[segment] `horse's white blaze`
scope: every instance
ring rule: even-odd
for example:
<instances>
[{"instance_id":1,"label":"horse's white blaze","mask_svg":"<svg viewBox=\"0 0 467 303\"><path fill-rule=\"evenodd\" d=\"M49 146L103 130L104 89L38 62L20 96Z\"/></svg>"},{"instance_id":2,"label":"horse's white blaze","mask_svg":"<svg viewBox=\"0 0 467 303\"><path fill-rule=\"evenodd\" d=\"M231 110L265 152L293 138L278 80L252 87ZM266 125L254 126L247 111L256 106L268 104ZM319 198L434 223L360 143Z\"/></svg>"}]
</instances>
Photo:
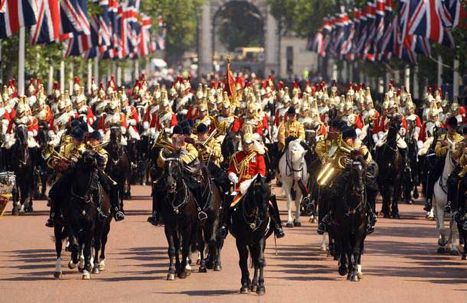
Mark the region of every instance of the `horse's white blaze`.
<instances>
[{"instance_id":1,"label":"horse's white blaze","mask_svg":"<svg viewBox=\"0 0 467 303\"><path fill-rule=\"evenodd\" d=\"M447 185L447 180L449 176L454 169L455 165L452 159L451 154L451 149L447 153L443 170L442 174L439 179L435 182L433 194L433 206L432 210L436 219L436 226L439 233L439 237L438 245L444 247L447 243L451 250L453 249L453 246L456 251L459 246L458 230L455 223L454 225L454 220L451 216L447 216L449 221L449 227L445 229L445 223L446 215L444 210L447 203L447 193L445 192Z\"/></svg>"},{"instance_id":2,"label":"horse's white blaze","mask_svg":"<svg viewBox=\"0 0 467 303\"><path fill-rule=\"evenodd\" d=\"M300 143L301 140L295 140L290 142L286 151L279 161L279 167L280 179L282 183L282 188L287 200L288 219L288 223L293 223L293 221L300 222L300 205L302 198L302 193L298 183L301 179L304 184L306 184L308 177L307 168L304 157L306 151ZM292 200L291 193L292 187L296 194L295 201L295 218L292 214Z\"/></svg>"}]
</instances>

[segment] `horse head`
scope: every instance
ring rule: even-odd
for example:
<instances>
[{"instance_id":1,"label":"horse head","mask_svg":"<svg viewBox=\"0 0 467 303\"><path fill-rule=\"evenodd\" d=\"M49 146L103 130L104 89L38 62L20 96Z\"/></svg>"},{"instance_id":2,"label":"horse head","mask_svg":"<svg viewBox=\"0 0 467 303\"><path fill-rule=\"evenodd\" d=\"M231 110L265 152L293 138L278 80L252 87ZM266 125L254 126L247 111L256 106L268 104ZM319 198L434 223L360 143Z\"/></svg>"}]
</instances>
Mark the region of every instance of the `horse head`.
<instances>
[{"instance_id":1,"label":"horse head","mask_svg":"<svg viewBox=\"0 0 467 303\"><path fill-rule=\"evenodd\" d=\"M15 136L18 141L20 144L21 145L27 145L28 137L28 130L27 125L23 124L18 124L15 129Z\"/></svg>"},{"instance_id":2,"label":"horse head","mask_svg":"<svg viewBox=\"0 0 467 303\"><path fill-rule=\"evenodd\" d=\"M89 150L85 150L87 151L84 151L79 161L78 162L76 167L85 171L93 171L97 169L98 167L97 155L95 151Z\"/></svg>"},{"instance_id":3,"label":"horse head","mask_svg":"<svg viewBox=\"0 0 467 303\"><path fill-rule=\"evenodd\" d=\"M350 181L347 185L350 187L350 191L348 191L353 198L353 200L359 204L364 200L365 196L365 185L366 169L367 165L363 157L357 152L352 152L349 163Z\"/></svg>"},{"instance_id":4,"label":"horse head","mask_svg":"<svg viewBox=\"0 0 467 303\"><path fill-rule=\"evenodd\" d=\"M112 126L110 129L110 141L111 143L120 145L122 137L122 132L120 127L118 126Z\"/></svg>"},{"instance_id":5,"label":"horse head","mask_svg":"<svg viewBox=\"0 0 467 303\"><path fill-rule=\"evenodd\" d=\"M287 159L287 163L289 167L293 173L294 179L298 180L302 178L302 174L305 163L306 165L304 158L306 153L306 149L302 146L300 138L289 142L288 148L286 154Z\"/></svg>"},{"instance_id":6,"label":"horse head","mask_svg":"<svg viewBox=\"0 0 467 303\"><path fill-rule=\"evenodd\" d=\"M39 128L37 136L38 142L41 148L45 148L47 145L49 140L49 136L48 133L49 129L48 125L46 121L40 121L39 124Z\"/></svg>"},{"instance_id":7,"label":"horse head","mask_svg":"<svg viewBox=\"0 0 467 303\"><path fill-rule=\"evenodd\" d=\"M271 194L270 189L266 182L266 178L261 176L262 175L258 175L252 182L245 196L245 207L246 215L251 216L258 209L258 214L260 218L264 218L267 211L268 206L268 202Z\"/></svg>"}]
</instances>

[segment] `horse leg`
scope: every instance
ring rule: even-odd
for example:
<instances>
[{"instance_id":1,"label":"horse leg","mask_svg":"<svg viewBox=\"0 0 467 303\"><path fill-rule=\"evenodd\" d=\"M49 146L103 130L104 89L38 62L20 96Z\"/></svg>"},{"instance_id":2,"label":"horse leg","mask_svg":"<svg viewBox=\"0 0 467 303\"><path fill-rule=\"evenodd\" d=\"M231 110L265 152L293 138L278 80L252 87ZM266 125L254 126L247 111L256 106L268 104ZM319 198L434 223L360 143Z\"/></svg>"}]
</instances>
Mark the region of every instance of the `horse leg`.
<instances>
[{"instance_id":1,"label":"horse leg","mask_svg":"<svg viewBox=\"0 0 467 303\"><path fill-rule=\"evenodd\" d=\"M192 226L188 223L185 229L182 233L182 258L180 270L178 277L182 279L184 279L191 274L191 270L187 268L188 263L188 259L190 255L190 250L192 242Z\"/></svg>"},{"instance_id":2,"label":"horse leg","mask_svg":"<svg viewBox=\"0 0 467 303\"><path fill-rule=\"evenodd\" d=\"M396 184L393 188L392 193L393 193L392 200L391 211L391 215L393 218L400 219L399 211L398 206L398 202L400 198L401 188L400 184L397 181Z\"/></svg>"},{"instance_id":3,"label":"horse leg","mask_svg":"<svg viewBox=\"0 0 467 303\"><path fill-rule=\"evenodd\" d=\"M89 229L88 231L85 232L85 233L83 241L84 247L83 245L84 266L82 276L83 281L84 280L90 280L91 276L90 272L91 272L92 268L91 259L92 253L91 255L92 245L92 235L95 233L91 233Z\"/></svg>"},{"instance_id":4,"label":"horse leg","mask_svg":"<svg viewBox=\"0 0 467 303\"><path fill-rule=\"evenodd\" d=\"M206 273L207 271L205 256L205 252L206 244L205 239L207 239L207 226L204 226L204 228L200 227L199 229L200 229L198 233L198 250L200 255L199 264L199 272L202 273Z\"/></svg>"},{"instance_id":5,"label":"horse leg","mask_svg":"<svg viewBox=\"0 0 467 303\"><path fill-rule=\"evenodd\" d=\"M214 267L214 271L220 271L222 270L221 253L223 247L224 241L224 239L216 238L216 245L217 255Z\"/></svg>"},{"instance_id":6,"label":"horse leg","mask_svg":"<svg viewBox=\"0 0 467 303\"><path fill-rule=\"evenodd\" d=\"M437 229L439 233L438 246L437 252L441 254L445 252L445 247L447 243L445 234L446 230L445 231L444 215L445 217L444 209L444 205L440 205L440 204L436 195L433 195L433 207L435 215Z\"/></svg>"},{"instance_id":7,"label":"horse leg","mask_svg":"<svg viewBox=\"0 0 467 303\"><path fill-rule=\"evenodd\" d=\"M103 226L106 222L98 222L95 232L94 237L94 256L92 272L94 274L98 274L99 272L99 253L102 245L101 242L102 240Z\"/></svg>"},{"instance_id":8,"label":"horse leg","mask_svg":"<svg viewBox=\"0 0 467 303\"><path fill-rule=\"evenodd\" d=\"M339 255L338 268L338 272L340 276L344 276L348 273L347 264L347 259L346 252L343 246L343 242L340 238L337 242L336 240L336 250L338 257Z\"/></svg>"},{"instance_id":9,"label":"horse leg","mask_svg":"<svg viewBox=\"0 0 467 303\"><path fill-rule=\"evenodd\" d=\"M257 294L261 296L265 294L266 290L265 291L264 278L264 273L265 261L264 252L266 244L265 239L266 238L261 238L256 246L257 254L257 258L256 256L257 261L257 265L259 269L258 286L257 291L256 289Z\"/></svg>"},{"instance_id":10,"label":"horse leg","mask_svg":"<svg viewBox=\"0 0 467 303\"><path fill-rule=\"evenodd\" d=\"M164 229L168 243L169 268L167 276L167 280L175 280L175 276L177 269L175 263L177 251L175 240L176 242L175 236L176 238L175 233L172 226L169 226L169 224L166 224ZM178 256L177 259L178 261Z\"/></svg>"},{"instance_id":11,"label":"horse leg","mask_svg":"<svg viewBox=\"0 0 467 303\"><path fill-rule=\"evenodd\" d=\"M110 219L107 219L105 222L104 229L102 233L101 240L101 248L99 260L99 271L104 271L105 269L105 254L106 244L108 239L108 235L110 231Z\"/></svg>"},{"instance_id":12,"label":"horse leg","mask_svg":"<svg viewBox=\"0 0 467 303\"><path fill-rule=\"evenodd\" d=\"M382 201L382 209L381 211L384 217L387 218L389 217L390 209L389 203L390 203L389 189L385 186L384 185L381 187Z\"/></svg>"},{"instance_id":13,"label":"horse leg","mask_svg":"<svg viewBox=\"0 0 467 303\"><path fill-rule=\"evenodd\" d=\"M290 188L287 189L285 185L286 185L287 182L283 181L283 185L282 187L285 194L287 200L287 204L288 220L286 224L286 227L293 227L294 225L293 226L292 208L291 204L292 198L290 192Z\"/></svg>"},{"instance_id":14,"label":"horse leg","mask_svg":"<svg viewBox=\"0 0 467 303\"><path fill-rule=\"evenodd\" d=\"M63 228L60 224L56 223L54 225L55 249L56 249L56 256L57 256L54 274L54 278L59 279L62 277L62 270L61 265L62 257L61 259L62 246Z\"/></svg>"},{"instance_id":15,"label":"horse leg","mask_svg":"<svg viewBox=\"0 0 467 303\"><path fill-rule=\"evenodd\" d=\"M450 254L453 255L459 255L459 235L457 229L456 223L454 219L452 217L450 220L450 234L449 238L450 248Z\"/></svg>"},{"instance_id":16,"label":"horse leg","mask_svg":"<svg viewBox=\"0 0 467 303\"><path fill-rule=\"evenodd\" d=\"M239 253L239 265L242 273L241 282L241 287L240 292L241 294L245 294L249 293L249 290L251 283L249 276L248 265L247 266L248 256L248 249L245 243L238 239L236 239L236 243L237 249Z\"/></svg>"},{"instance_id":17,"label":"horse leg","mask_svg":"<svg viewBox=\"0 0 467 303\"><path fill-rule=\"evenodd\" d=\"M299 227L301 226L300 217L300 206L303 195L302 196L301 191L298 187L295 202L296 211L295 216L294 223L293 221L294 226Z\"/></svg>"}]
</instances>

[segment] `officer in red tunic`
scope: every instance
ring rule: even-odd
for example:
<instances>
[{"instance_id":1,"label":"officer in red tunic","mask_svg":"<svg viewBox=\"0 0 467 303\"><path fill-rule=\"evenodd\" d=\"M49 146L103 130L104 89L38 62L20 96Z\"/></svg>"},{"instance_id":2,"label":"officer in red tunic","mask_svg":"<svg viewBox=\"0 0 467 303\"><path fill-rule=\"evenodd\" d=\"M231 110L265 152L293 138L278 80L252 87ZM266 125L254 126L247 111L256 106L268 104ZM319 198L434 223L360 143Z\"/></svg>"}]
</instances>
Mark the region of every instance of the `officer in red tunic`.
<instances>
[{"instance_id":1,"label":"officer in red tunic","mask_svg":"<svg viewBox=\"0 0 467 303\"><path fill-rule=\"evenodd\" d=\"M252 133L244 133L242 144L243 150L238 152L233 155L228 169L228 178L234 185L234 192L225 199L223 207L224 211L223 214L222 225L219 231L219 236L225 238L227 234L227 226L230 217L233 201L238 201L241 199L235 196L241 195L240 188L244 182L248 182L254 178L258 174L262 176L266 176L266 167L264 155L256 151ZM277 204L274 199L271 199L269 209L273 223L272 226L277 237L280 238L284 236L284 233L282 229Z\"/></svg>"}]
</instances>

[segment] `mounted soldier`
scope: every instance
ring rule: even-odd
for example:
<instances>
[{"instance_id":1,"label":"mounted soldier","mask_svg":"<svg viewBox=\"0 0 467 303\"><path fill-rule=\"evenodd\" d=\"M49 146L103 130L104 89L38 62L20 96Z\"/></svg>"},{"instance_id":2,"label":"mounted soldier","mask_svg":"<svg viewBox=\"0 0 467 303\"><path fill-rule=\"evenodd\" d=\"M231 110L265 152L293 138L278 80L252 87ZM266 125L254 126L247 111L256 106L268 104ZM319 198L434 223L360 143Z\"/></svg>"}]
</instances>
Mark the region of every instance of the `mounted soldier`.
<instances>
[{"instance_id":1,"label":"mounted soldier","mask_svg":"<svg viewBox=\"0 0 467 303\"><path fill-rule=\"evenodd\" d=\"M372 158L368 148L357 139L357 135L355 129L348 127L344 127L342 131L342 140L337 139L337 146L329 150L328 156L326 156L326 163L323 167L317 178L318 184L323 187L332 187L333 181L336 177L342 174L346 171L348 162L350 161L351 153L356 152L363 157L364 161L368 164L372 163ZM322 234L328 230L328 226L332 220L332 212L333 206L331 205L327 214L322 219L318 226L317 233ZM376 222L376 215L370 209L368 216L367 233L369 234L374 231L374 225Z\"/></svg>"},{"instance_id":2,"label":"mounted soldier","mask_svg":"<svg viewBox=\"0 0 467 303\"><path fill-rule=\"evenodd\" d=\"M246 193L251 183L257 175L266 176L266 167L264 155L258 152L255 147L256 146L253 138L253 134L249 133L244 133L242 143L243 150L234 154L230 162L230 165L228 169L228 178L234 185L234 189L232 193L224 202L224 210L222 222L222 225L219 230L219 234L222 238L226 238L232 208L241 199L242 195ZM272 200L269 206L272 216L272 227L277 237L280 238L284 236L281 224L278 207Z\"/></svg>"}]
</instances>

